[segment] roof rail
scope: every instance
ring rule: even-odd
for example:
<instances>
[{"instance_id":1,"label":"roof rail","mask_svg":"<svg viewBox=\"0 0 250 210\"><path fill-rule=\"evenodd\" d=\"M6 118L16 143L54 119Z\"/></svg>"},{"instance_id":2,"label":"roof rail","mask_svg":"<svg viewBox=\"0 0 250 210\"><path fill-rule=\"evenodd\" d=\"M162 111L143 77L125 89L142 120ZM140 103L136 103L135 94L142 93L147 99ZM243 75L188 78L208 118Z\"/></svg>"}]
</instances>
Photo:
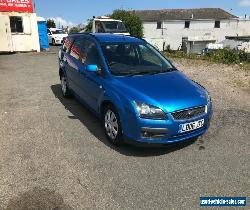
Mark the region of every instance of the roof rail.
<instances>
[{"instance_id":1,"label":"roof rail","mask_svg":"<svg viewBox=\"0 0 250 210\"><path fill-rule=\"evenodd\" d=\"M87 35L93 37L95 39L97 38L91 33L93 32L82 32L80 33L73 33L68 35L71 36L76 36Z\"/></svg>"}]
</instances>

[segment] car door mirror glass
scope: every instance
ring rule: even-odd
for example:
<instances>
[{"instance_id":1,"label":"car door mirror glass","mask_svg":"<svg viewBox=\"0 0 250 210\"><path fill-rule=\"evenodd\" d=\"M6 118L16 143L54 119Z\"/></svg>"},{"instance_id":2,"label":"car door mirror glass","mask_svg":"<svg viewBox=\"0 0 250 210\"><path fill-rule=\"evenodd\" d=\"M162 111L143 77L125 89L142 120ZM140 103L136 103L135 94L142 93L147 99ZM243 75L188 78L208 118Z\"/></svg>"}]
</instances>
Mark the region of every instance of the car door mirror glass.
<instances>
[{"instance_id":1,"label":"car door mirror glass","mask_svg":"<svg viewBox=\"0 0 250 210\"><path fill-rule=\"evenodd\" d=\"M87 71L92 72L97 72L98 70L98 69L97 65L87 65L86 68Z\"/></svg>"}]
</instances>

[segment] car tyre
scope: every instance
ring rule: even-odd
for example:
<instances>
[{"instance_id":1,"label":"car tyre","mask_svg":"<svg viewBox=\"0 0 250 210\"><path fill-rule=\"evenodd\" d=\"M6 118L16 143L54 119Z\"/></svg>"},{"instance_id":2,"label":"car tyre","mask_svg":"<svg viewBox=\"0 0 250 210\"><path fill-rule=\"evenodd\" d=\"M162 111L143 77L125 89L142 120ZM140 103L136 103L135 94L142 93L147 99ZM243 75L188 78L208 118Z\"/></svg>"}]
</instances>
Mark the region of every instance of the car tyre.
<instances>
[{"instance_id":1,"label":"car tyre","mask_svg":"<svg viewBox=\"0 0 250 210\"><path fill-rule=\"evenodd\" d=\"M71 97L71 93L68 87L68 84L66 76L63 74L62 74L60 78L61 82L61 88L62 94L64 98L69 98Z\"/></svg>"},{"instance_id":2,"label":"car tyre","mask_svg":"<svg viewBox=\"0 0 250 210\"><path fill-rule=\"evenodd\" d=\"M52 39L52 45L55 46L56 45L55 40L56 39Z\"/></svg>"},{"instance_id":3,"label":"car tyre","mask_svg":"<svg viewBox=\"0 0 250 210\"><path fill-rule=\"evenodd\" d=\"M104 131L107 138L111 143L117 146L119 146L123 144L124 143L122 134L122 130L120 120L119 114L118 113L114 106L110 105L109 105L105 107L103 111L102 119Z\"/></svg>"}]
</instances>

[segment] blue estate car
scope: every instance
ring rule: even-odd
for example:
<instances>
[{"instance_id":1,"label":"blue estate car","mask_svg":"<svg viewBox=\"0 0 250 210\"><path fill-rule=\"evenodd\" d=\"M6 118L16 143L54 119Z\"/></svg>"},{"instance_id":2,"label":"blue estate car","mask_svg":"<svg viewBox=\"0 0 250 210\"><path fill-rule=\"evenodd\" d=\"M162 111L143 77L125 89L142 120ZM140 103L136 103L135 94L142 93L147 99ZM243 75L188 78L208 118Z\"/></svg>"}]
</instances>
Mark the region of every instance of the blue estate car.
<instances>
[{"instance_id":1,"label":"blue estate car","mask_svg":"<svg viewBox=\"0 0 250 210\"><path fill-rule=\"evenodd\" d=\"M212 108L211 99L206 89L197 83L191 80L178 70L156 49L144 40L122 35L106 34L72 34L64 40L64 43L59 53L59 72L63 97L68 97L72 94L95 113L102 121L102 125L108 139L114 144L119 145L124 141L132 143L161 144L165 144L183 141L200 136L207 131L212 113Z\"/></svg>"}]
</instances>

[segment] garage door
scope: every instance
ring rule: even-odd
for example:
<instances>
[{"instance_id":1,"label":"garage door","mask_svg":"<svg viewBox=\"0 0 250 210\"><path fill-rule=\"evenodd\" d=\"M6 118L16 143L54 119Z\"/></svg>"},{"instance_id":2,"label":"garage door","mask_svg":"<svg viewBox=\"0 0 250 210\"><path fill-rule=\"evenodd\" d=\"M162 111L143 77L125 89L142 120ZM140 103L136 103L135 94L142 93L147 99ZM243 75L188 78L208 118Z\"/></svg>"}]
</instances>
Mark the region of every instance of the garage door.
<instances>
[{"instance_id":1,"label":"garage door","mask_svg":"<svg viewBox=\"0 0 250 210\"><path fill-rule=\"evenodd\" d=\"M199 54L201 54L203 49L205 49L207 44L210 42L200 41L202 42L191 42L190 47L190 53Z\"/></svg>"}]
</instances>

